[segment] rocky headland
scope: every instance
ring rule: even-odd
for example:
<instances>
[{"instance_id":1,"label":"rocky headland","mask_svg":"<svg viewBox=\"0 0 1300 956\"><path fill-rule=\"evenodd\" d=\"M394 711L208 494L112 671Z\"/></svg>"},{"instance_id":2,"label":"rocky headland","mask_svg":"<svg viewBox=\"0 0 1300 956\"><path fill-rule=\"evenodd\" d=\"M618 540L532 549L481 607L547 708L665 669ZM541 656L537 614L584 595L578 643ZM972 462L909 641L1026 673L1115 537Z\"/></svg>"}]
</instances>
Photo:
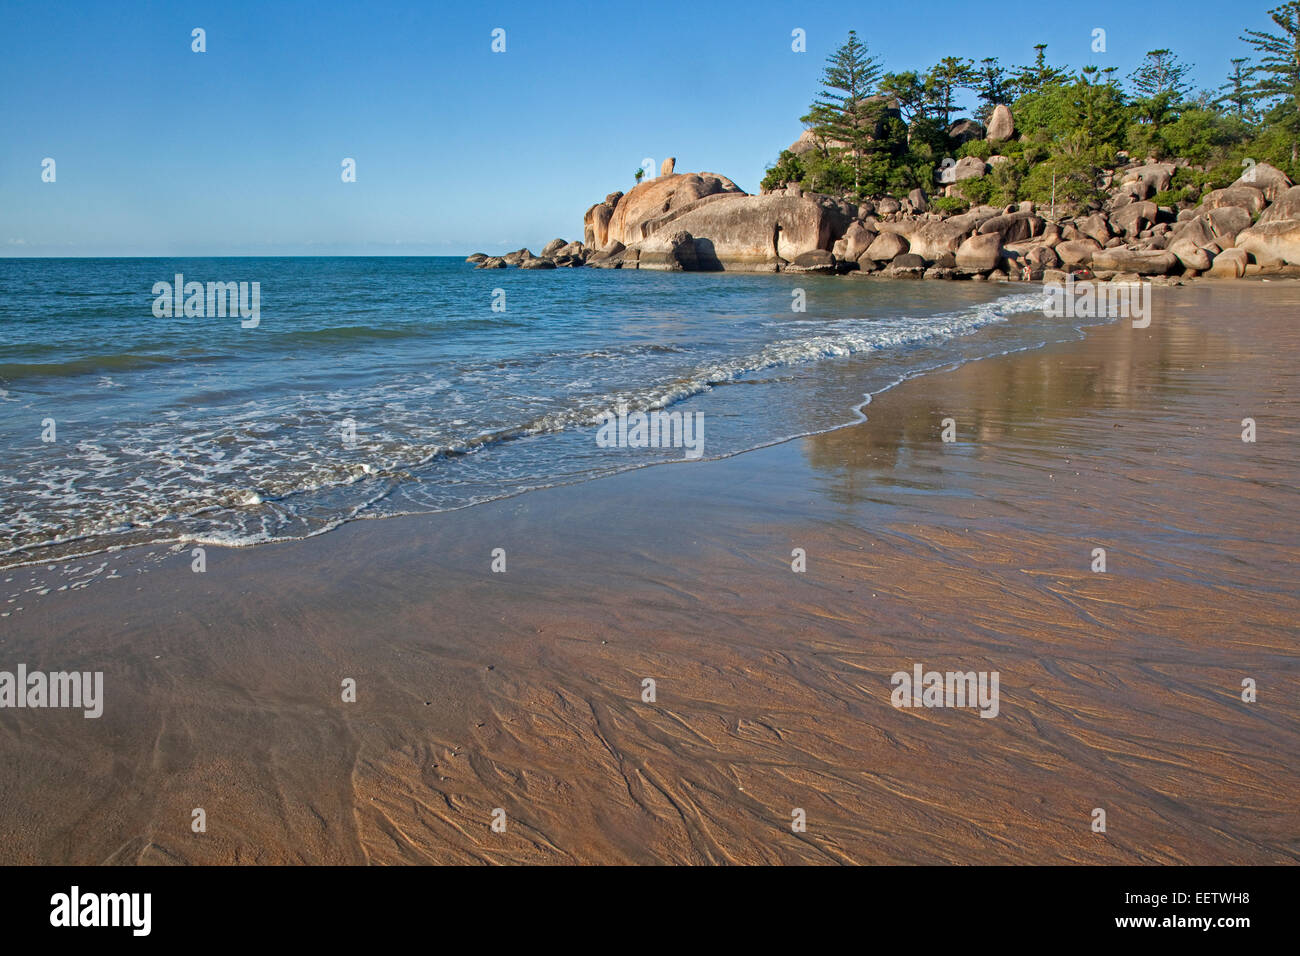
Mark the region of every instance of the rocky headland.
<instances>
[{"instance_id":1,"label":"rocky headland","mask_svg":"<svg viewBox=\"0 0 1300 956\"><path fill-rule=\"evenodd\" d=\"M1153 199L1168 190L1183 161L1127 161L1103 172L1100 183L1106 197L1099 207L1026 202L1000 207L979 205L958 213L935 203L918 187L903 197L883 196L863 200L809 192L792 183L751 196L724 175L707 172L678 173L670 157L657 176L624 193L615 191L585 211L582 241L552 240L536 255L524 247L500 258L478 253L468 258L480 268L540 269L582 267L667 270L809 273L855 277L970 279L978 281L1051 280L1070 274L1100 279L1226 277L1300 274L1300 191L1282 171L1264 162L1249 166L1235 183L1163 206ZM990 155L988 161L969 155L942 170L934 193L952 196L957 183L989 174L1002 157ZM956 134L983 134L992 145L1014 137L1014 120L1006 107L997 107L986 131L973 121ZM811 148L803 136L789 149Z\"/></svg>"}]
</instances>

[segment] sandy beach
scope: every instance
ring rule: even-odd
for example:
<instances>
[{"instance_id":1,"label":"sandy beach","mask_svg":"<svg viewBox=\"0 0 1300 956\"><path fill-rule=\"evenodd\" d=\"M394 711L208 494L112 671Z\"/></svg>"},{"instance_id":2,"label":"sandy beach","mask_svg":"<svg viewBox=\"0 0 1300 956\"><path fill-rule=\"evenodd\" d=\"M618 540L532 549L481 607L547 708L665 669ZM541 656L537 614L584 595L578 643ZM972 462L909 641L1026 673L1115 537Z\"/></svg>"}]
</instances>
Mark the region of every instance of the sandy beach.
<instances>
[{"instance_id":1,"label":"sandy beach","mask_svg":"<svg viewBox=\"0 0 1300 956\"><path fill-rule=\"evenodd\" d=\"M25 590L59 578L42 567L8 571L24 609L0 623L0 664L104 672L104 716L52 710L0 710L0 863L711 863L1294 863L1300 860L1300 689L1296 449L1300 282L1194 283L1157 291L1149 329L1126 322L1088 329L1086 339L922 375L876 397L860 424L720 460L658 466L452 512L357 522L307 541L207 551L205 573L193 573L189 552L121 551L89 588L38 595ZM1001 707L992 720L971 709L898 709L891 704L891 673L924 668L999 672ZM1242 419L1256 420L1257 441L1242 442ZM941 442L942 419L955 420L956 442ZM1092 832L1093 809L1106 810L1107 832ZM1257 682L1258 701L1242 701L1243 679ZM806 811L806 832L791 832L794 809ZM1106 572L1093 572L1094 548L1106 549ZM194 808L205 810L206 832L191 831ZM341 683L356 680L356 702L342 701ZM806 552L806 572L792 571L792 550ZM495 548L506 552L506 573L491 570ZM655 702L642 700L644 679L655 681Z\"/></svg>"}]
</instances>

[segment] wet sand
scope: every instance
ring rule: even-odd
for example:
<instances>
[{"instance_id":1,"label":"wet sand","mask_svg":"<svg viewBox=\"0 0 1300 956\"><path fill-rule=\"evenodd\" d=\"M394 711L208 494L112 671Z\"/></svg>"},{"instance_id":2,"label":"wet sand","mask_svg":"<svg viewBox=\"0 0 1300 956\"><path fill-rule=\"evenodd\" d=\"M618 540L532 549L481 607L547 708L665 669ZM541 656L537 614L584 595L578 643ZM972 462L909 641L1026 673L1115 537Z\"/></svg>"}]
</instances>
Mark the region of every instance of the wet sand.
<instances>
[{"instance_id":1,"label":"wet sand","mask_svg":"<svg viewBox=\"0 0 1300 956\"><path fill-rule=\"evenodd\" d=\"M207 549L207 572L192 573L190 554L119 553L110 561L117 577L33 599L0 625L0 668L104 670L105 715L89 721L78 711L0 709L0 861L7 863L1293 863L1300 859L1300 685L1296 443L1300 283L1204 283L1156 291L1152 326L1108 325L1083 340L922 376L877 397L862 424L727 459L656 467L441 515L358 522L316 539L240 550ZM998 671L1001 709L992 720L969 708L895 709L890 676L919 662L928 670ZM1257 420L1258 441L1241 441L1244 417ZM207 832L191 832L192 809L206 810ZM1242 702L1242 679L1258 682L1258 701ZM7 571L24 588L45 570ZM507 572L492 573L492 549L505 549ZM791 571L792 549L805 549L807 572ZM956 420L957 442L939 440L946 417ZM1107 832L1092 832L1093 808L1106 810ZM806 811L807 832L791 832L793 809ZM1107 572L1092 572L1094 548L1106 549ZM343 679L356 679L356 703L341 700ZM656 681L656 701L642 701L643 679ZM505 833L491 829L494 809L505 810Z\"/></svg>"}]
</instances>

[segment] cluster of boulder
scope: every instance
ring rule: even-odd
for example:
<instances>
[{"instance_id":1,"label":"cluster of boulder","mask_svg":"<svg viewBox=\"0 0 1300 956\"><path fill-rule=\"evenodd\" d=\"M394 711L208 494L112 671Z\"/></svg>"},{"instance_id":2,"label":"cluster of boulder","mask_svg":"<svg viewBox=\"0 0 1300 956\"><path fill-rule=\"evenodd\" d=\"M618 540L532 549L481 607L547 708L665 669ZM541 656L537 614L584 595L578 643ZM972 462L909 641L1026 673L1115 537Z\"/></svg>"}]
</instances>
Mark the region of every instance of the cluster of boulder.
<instances>
[{"instance_id":1,"label":"cluster of boulder","mask_svg":"<svg viewBox=\"0 0 1300 956\"><path fill-rule=\"evenodd\" d=\"M589 254L589 249L581 242L568 242L558 237L545 245L539 257L525 247L502 256L491 256L481 253L475 253L467 258L467 262L475 263L477 269L504 268L510 266L517 266L523 269L552 269L562 267L578 267L584 265Z\"/></svg>"},{"instance_id":2,"label":"cluster of boulder","mask_svg":"<svg viewBox=\"0 0 1300 956\"><path fill-rule=\"evenodd\" d=\"M1300 274L1300 191L1281 170L1264 163L1251 166L1229 187L1208 192L1197 201L1159 207L1150 197L1170 189L1177 163L1131 163L1105 173L1102 184L1110 190L1102 209L1085 214L1052 217L1030 202L1000 210L981 207L943 221L951 228L975 227L953 250L958 274L972 271L990 277L1055 278L1053 271L1085 272L1102 279L1154 276L1195 277L1204 274L1227 277L1274 273ZM903 229L925 231L923 226L911 225Z\"/></svg>"},{"instance_id":3,"label":"cluster of boulder","mask_svg":"<svg viewBox=\"0 0 1300 956\"><path fill-rule=\"evenodd\" d=\"M903 199L888 197L863 201L805 192L795 183L754 197L718 173L675 173L675 160L669 159L658 176L624 194L614 192L585 212L583 241L552 240L537 257L524 248L503 257L471 256L478 268L547 268L580 266L685 271L715 270L983 280L1044 279L1075 272L1106 280L1150 276L1241 276L1265 273L1300 273L1300 191L1281 170L1260 162L1230 186L1207 193L1198 202L1159 207L1150 197L1171 187L1175 163L1130 163L1105 174L1109 197L1100 210L1059 215L1029 201L1006 207L980 206L960 214L934 209L920 188ZM1010 114L991 120L999 136L1011 136Z\"/></svg>"}]
</instances>

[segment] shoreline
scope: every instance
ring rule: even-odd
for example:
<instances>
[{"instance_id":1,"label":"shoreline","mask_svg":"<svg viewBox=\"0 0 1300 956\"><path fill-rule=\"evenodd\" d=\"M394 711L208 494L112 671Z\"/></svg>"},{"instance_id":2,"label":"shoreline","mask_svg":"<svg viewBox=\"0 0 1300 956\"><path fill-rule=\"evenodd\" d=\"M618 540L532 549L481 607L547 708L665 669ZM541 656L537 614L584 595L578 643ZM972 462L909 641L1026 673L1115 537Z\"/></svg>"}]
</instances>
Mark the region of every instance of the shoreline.
<instances>
[{"instance_id":1,"label":"shoreline","mask_svg":"<svg viewBox=\"0 0 1300 956\"><path fill-rule=\"evenodd\" d=\"M382 512L336 516L333 523L304 534L255 540L231 541L208 536L165 537L147 541L120 541L117 534L101 532L38 545L44 549L59 548L82 541L93 545L87 550L28 555L13 563L0 564L0 577L24 569L55 565L67 567L76 562L92 561L103 555L114 555L145 547L159 554L197 547L241 548L289 542L325 535L355 521L434 514L463 510L546 488L577 484L653 465L690 461L686 458L617 466L611 471L586 473L574 477L564 476L535 487L505 491L496 496L433 510L406 511L394 514ZM718 460L860 422L862 408L876 395L914 377L949 366L946 360L910 371L881 388L860 394L860 399L843 408L844 418L836 423L763 439L757 444L703 456L701 460ZM952 334L952 342L966 341L994 327L1035 315L1036 310L1024 310L1022 297L1032 295L1032 290L1010 289L986 299L956 299L948 311L961 316L981 307L993 308L1003 319ZM793 362L793 366L814 371L820 361L868 358L873 352L869 349L844 355L824 355ZM487 445L506 445L520 438L550 438L579 433L586 425L572 430L567 425L555 431L510 436ZM702 396L708 388L677 393L662 408L669 409ZM1078 323L1070 329L1071 336L1078 335L1086 325L1110 321L1103 317L1079 316ZM760 374L783 366L779 363L749 368L746 374ZM963 357L958 365L1001 353L994 351ZM915 346L907 344L896 347L904 352ZM16 598L21 592L0 596ZM0 554L0 563L11 556ZM929 302L925 309L938 307ZM881 355L895 350L881 350ZM1042 347L1046 341L1032 347Z\"/></svg>"},{"instance_id":2,"label":"shoreline","mask_svg":"<svg viewBox=\"0 0 1300 956\"><path fill-rule=\"evenodd\" d=\"M1283 757L1297 748L1296 590L1284 583L1298 553L1286 442L1299 428L1286 399L1297 288L1237 283L1165 290L1150 329L1094 325L1078 340L927 372L881 393L864 407L868 420L721 459L634 470L447 512L347 524L327 535L253 548L211 550L202 576L179 554L144 572L124 551L120 578L41 602L6 623L5 662L105 671L105 716L0 710L11 772L2 821L7 862L859 862L1295 863L1296 770ZM892 708L888 675L916 664L997 670L1003 678L1000 716ZM1235 422L1242 404L1257 406L1262 438L1244 454ZM1241 673L1259 677L1259 703L1233 702ZM1095 541L1107 541L1112 568L1102 576L1087 570ZM958 421L958 442L940 443L937 421L946 410ZM1110 832L1091 833L1089 812L1108 806ZM208 833L190 832L191 809L206 808ZM807 810L808 832L790 833L793 807ZM339 700L342 678L357 680L357 704ZM640 700L644 677L658 678L657 703ZM807 572L791 573L791 548L807 551ZM493 548L506 549L507 573L490 571ZM507 811L506 833L490 830L493 809Z\"/></svg>"},{"instance_id":3,"label":"shoreline","mask_svg":"<svg viewBox=\"0 0 1300 956\"><path fill-rule=\"evenodd\" d=\"M435 510L351 515L340 518L334 523L301 535L235 542L206 537L169 537L146 541L117 542L94 546L87 550L28 556L13 563L0 565L0 575L10 575L29 569L83 562L145 549L159 555L195 547L244 548L297 541L323 536L353 522L454 512L549 488L578 484L654 465L679 463L690 459L681 459L629 466L610 472L563 478L554 482ZM714 455L704 455L700 460L718 460L855 424L860 418L862 409L873 397L914 378L948 368L951 364L945 361L914 370L884 387L863 394L866 400L846 407L846 420L836 424L768 439L758 444ZM1071 275L1062 285L1053 285L1053 280L1027 282L1017 279L1006 280L1007 292L1002 299L990 299L988 304L1010 301L1009 297L1016 294L1029 295L1037 287L1049 292L1060 289L1068 293L1074 280ZM1066 312L1059 313L1076 322L1070 331L1080 335L1089 327L1114 321L1128 321L1129 316L1121 314L1119 318ZM1278 283L1284 288L1298 279L1288 275L1256 275L1226 285L1240 284L1247 286ZM1184 279L1161 280L1158 276L1145 295L1149 304L1152 288L1178 287L1186 284ZM959 364L984 360L1004 353L993 352L965 357ZM695 397L691 394L678 397L663 408L667 408ZM1210 278L1207 286L1225 285L1221 280ZM1055 343L1041 342L1027 348L1041 348ZM69 538L56 543L59 547L78 539ZM96 534L84 540L94 541L104 535ZM1127 306L1126 300L1120 300L1121 313ZM458 257L439 256L434 258L453 260ZM6 595L20 598L22 591ZM732 275L753 275L760 274L739 272ZM879 280L890 281L886 276L875 276ZM10 616L0 611L0 618ZM1012 318L1022 313L1012 312Z\"/></svg>"},{"instance_id":4,"label":"shoreline","mask_svg":"<svg viewBox=\"0 0 1300 956\"><path fill-rule=\"evenodd\" d=\"M413 511L394 514L366 514L349 516L304 535L243 542L231 542L205 538L168 538L142 542L108 544L88 550L29 557L11 564L0 565L0 574L6 575L44 566L63 565L78 561L92 561L106 555L114 556L143 549L159 554L197 547L246 548L304 540L326 535L354 522L450 513L552 488L581 484L638 469L666 464L682 464L690 458L629 466L609 473L586 475L505 493L500 496L465 503L435 511ZM795 441L859 423L863 409L877 396L912 379L948 369L951 363L942 362L912 371L881 389L863 394L865 400L846 408L847 420L824 428L781 436L752 446L716 455L705 454L698 461L720 460L790 441ZM1284 288L1293 283L1300 283L1300 276L1266 274L1249 276L1229 283L1213 277L1198 285L1209 287L1228 285L1254 286L1263 283L1279 283ZM1072 332L1082 335L1090 328L1115 321L1124 322L1130 319L1126 314L1118 318L1067 312L1063 314L1079 324L1072 326ZM1008 295L1020 292L1030 294L1033 289L1020 286L1054 290L1053 280L1030 281L1007 279ZM1159 277L1150 284L1152 288L1180 287L1186 284L1186 279L1163 280ZM1006 353L995 352L964 358L960 364L983 361ZM1043 342L1026 348L1030 350L1053 346L1056 342ZM667 408L696 396L684 395L663 407ZM912 282L876 275L880 281ZM737 272L732 275L757 275L762 273ZM1072 277L1060 288L1068 290ZM1127 308L1127 300L1121 300L1121 308ZM59 546L77 539L64 539ZM452 259L457 257L441 256L432 258ZM989 305L1002 300L990 299ZM1147 294L1149 308L1150 290Z\"/></svg>"}]
</instances>

